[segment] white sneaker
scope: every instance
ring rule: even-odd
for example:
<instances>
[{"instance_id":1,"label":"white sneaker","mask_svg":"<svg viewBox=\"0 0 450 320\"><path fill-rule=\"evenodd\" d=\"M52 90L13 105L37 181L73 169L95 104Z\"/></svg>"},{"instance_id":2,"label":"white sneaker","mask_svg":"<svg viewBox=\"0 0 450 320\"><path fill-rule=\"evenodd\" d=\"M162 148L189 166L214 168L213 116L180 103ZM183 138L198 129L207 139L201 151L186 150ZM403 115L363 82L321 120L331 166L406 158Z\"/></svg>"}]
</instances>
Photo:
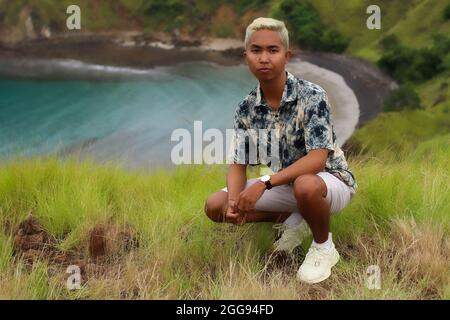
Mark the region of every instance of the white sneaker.
<instances>
[{"instance_id":1,"label":"white sneaker","mask_svg":"<svg viewBox=\"0 0 450 320\"><path fill-rule=\"evenodd\" d=\"M324 249L318 248L313 245L310 248L307 254L303 263L300 267L297 274L297 278L301 281L312 284L320 282L328 278L331 274L331 268L338 262L340 257L335 247L333 242L331 249Z\"/></svg>"},{"instance_id":2,"label":"white sneaker","mask_svg":"<svg viewBox=\"0 0 450 320\"><path fill-rule=\"evenodd\" d=\"M281 232L282 232L281 236L273 245L273 251L285 251L291 254L296 247L300 245L303 241L309 234L310 230L308 224L304 220L295 226L291 226L283 224L275 224L273 227Z\"/></svg>"}]
</instances>

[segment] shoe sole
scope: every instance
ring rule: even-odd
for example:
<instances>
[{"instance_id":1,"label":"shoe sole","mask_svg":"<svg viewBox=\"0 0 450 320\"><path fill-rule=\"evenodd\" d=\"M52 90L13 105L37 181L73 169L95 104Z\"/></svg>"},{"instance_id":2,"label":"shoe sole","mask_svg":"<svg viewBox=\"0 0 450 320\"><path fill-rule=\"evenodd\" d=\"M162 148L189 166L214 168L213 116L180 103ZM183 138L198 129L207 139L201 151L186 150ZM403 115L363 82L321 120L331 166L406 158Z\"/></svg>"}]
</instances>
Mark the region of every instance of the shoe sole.
<instances>
[{"instance_id":1,"label":"shoe sole","mask_svg":"<svg viewBox=\"0 0 450 320\"><path fill-rule=\"evenodd\" d=\"M338 252L337 253L335 256L335 262L334 260L330 268L330 271L322 277L309 281L310 280L305 280L300 277L298 273L297 274L297 279L305 283L311 284L315 284L321 282L325 280L331 276L331 268L335 266L339 260L340 258L340 256Z\"/></svg>"}]
</instances>

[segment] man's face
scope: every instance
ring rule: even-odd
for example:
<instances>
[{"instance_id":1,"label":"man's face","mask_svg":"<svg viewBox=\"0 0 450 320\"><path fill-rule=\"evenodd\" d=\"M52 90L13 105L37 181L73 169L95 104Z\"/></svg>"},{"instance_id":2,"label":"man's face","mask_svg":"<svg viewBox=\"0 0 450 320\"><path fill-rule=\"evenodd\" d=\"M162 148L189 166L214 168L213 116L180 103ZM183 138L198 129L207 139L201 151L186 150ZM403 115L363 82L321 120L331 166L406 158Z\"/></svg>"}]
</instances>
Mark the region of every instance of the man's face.
<instances>
[{"instance_id":1,"label":"man's face","mask_svg":"<svg viewBox=\"0 0 450 320\"><path fill-rule=\"evenodd\" d=\"M245 58L250 70L259 81L269 81L278 77L281 73L285 71L285 66L291 56L291 51L286 49L283 45L278 32L270 30L258 30L253 33L250 39L249 44L244 53Z\"/></svg>"}]
</instances>

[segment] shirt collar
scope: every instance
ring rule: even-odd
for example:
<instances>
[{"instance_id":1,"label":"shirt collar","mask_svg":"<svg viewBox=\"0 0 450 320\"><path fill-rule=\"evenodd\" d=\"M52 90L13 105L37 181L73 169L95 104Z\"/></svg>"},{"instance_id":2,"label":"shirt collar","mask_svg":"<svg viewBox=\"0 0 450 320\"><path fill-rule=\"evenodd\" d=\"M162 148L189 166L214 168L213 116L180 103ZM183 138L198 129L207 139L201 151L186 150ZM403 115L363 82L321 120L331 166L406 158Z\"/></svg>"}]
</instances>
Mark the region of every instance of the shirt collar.
<instances>
[{"instance_id":1,"label":"shirt collar","mask_svg":"<svg viewBox=\"0 0 450 320\"><path fill-rule=\"evenodd\" d=\"M298 91L297 88L297 80L294 75L287 71L285 71L287 75L283 93L282 98L280 104L280 106L287 102L291 102L296 100ZM256 96L255 105L265 105L265 101L263 99L259 82L256 89Z\"/></svg>"}]
</instances>

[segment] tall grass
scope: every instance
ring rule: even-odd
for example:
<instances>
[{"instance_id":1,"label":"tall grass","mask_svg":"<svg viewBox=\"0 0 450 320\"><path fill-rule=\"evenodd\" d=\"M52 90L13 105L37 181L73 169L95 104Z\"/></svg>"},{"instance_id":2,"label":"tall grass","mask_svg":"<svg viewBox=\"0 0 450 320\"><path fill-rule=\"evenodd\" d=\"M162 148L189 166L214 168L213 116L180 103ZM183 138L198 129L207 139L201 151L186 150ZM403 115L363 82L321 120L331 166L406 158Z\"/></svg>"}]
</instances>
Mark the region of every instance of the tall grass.
<instances>
[{"instance_id":1,"label":"tall grass","mask_svg":"<svg viewBox=\"0 0 450 320\"><path fill-rule=\"evenodd\" d=\"M450 248L449 233L450 193L448 181L450 172L448 138L444 136L423 143L399 162L388 153L374 157L349 159L358 180L359 190L349 206L332 219L332 229L337 247L342 257L329 280L317 285L309 286L296 282L292 270L279 270L268 275L263 273L263 256L273 240L273 232L269 223L238 226L212 223L203 212L204 201L209 194L220 189L225 183L226 166L187 166L168 171L147 172L141 171L128 172L112 164L104 165L51 158L28 159L4 164L0 170L0 217L2 225L15 226L30 213L37 217L47 231L55 237L61 250L77 252L86 246L89 230L97 223L112 223L131 226L139 235L140 247L103 266L105 272L90 275L80 291L68 291L65 287L68 274L43 260L30 267L13 255L11 227L0 236L0 298L157 298L201 298L210 299L233 298L301 299L382 298L407 299L449 298L449 268ZM368 265L377 265L381 268L382 290L368 290L365 283Z\"/></svg>"}]
</instances>

